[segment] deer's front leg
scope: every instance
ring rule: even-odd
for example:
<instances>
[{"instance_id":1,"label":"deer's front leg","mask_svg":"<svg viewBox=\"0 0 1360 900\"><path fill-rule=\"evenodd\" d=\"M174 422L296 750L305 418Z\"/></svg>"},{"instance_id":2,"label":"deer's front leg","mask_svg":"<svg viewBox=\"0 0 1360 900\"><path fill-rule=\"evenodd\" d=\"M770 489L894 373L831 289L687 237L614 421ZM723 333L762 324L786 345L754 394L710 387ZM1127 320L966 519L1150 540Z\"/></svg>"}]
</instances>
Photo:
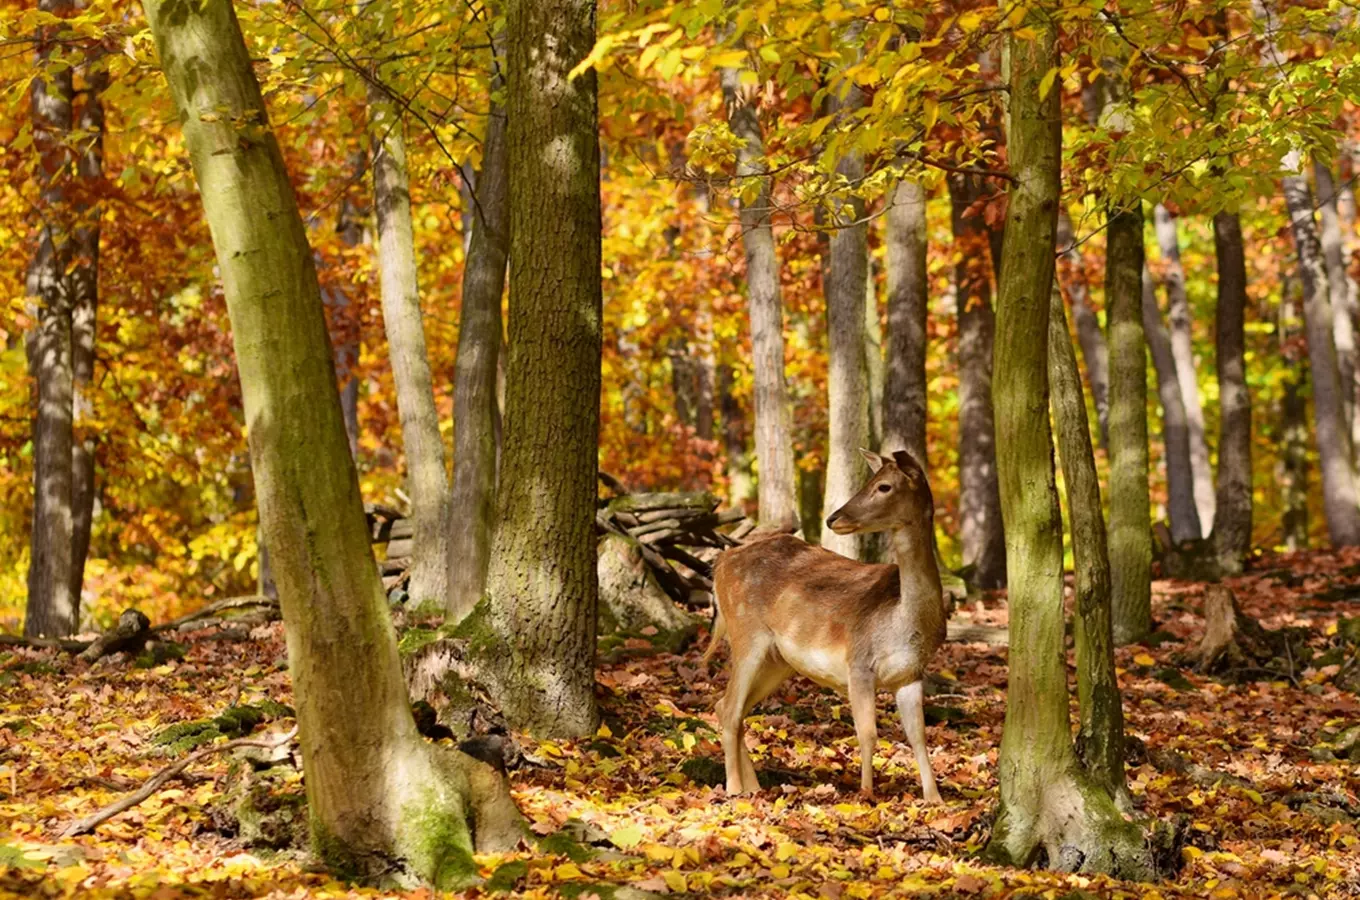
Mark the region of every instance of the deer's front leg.
<instances>
[{"instance_id":1,"label":"deer's front leg","mask_svg":"<svg viewBox=\"0 0 1360 900\"><path fill-rule=\"evenodd\" d=\"M908 741L912 747L920 774L923 791L923 799L928 803L940 803L941 800L933 774L925 734L923 694L923 681L918 680L899 689L896 696L898 706Z\"/></svg>"},{"instance_id":2,"label":"deer's front leg","mask_svg":"<svg viewBox=\"0 0 1360 900\"><path fill-rule=\"evenodd\" d=\"M861 754L861 791L867 798L873 795L873 755L877 737L876 720L876 678L871 671L851 670L848 687L851 710Z\"/></svg>"}]
</instances>

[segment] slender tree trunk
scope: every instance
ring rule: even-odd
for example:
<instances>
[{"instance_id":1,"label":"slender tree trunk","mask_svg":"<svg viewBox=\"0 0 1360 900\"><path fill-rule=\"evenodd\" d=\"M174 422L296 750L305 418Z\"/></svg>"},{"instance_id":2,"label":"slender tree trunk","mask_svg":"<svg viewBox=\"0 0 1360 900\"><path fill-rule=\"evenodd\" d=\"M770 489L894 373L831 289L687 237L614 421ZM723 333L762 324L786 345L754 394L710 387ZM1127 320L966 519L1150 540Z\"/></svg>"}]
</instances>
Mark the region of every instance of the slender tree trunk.
<instances>
[{"instance_id":1,"label":"slender tree trunk","mask_svg":"<svg viewBox=\"0 0 1360 900\"><path fill-rule=\"evenodd\" d=\"M594 698L594 660L598 596L595 514L602 336L600 164L596 77L592 69L573 79L568 74L595 44L594 0L511 0L507 20L507 168L510 178L509 355L506 367L506 421L497 495L498 515L485 599L468 620L474 653L487 674L490 691L512 727L541 735L592 734L599 720Z\"/></svg>"},{"instance_id":2,"label":"slender tree trunk","mask_svg":"<svg viewBox=\"0 0 1360 900\"><path fill-rule=\"evenodd\" d=\"M1280 406L1279 429L1276 438L1282 448L1280 456L1280 483L1284 509L1282 515L1283 542L1290 553L1309 547L1309 516L1307 503L1309 474L1309 431L1307 423L1307 370L1296 349L1300 326L1300 304L1294 295L1294 279L1287 275L1282 278L1280 307L1277 328L1281 355L1288 367Z\"/></svg>"},{"instance_id":3,"label":"slender tree trunk","mask_svg":"<svg viewBox=\"0 0 1360 900\"><path fill-rule=\"evenodd\" d=\"M358 401L359 325L351 297L343 285L334 283L331 288L323 291L323 301L330 310L331 336L340 391L341 405L351 454L357 461L359 436ZM335 228L345 246L352 248L360 246L364 239L363 212L349 193L341 201ZM362 149L351 154L349 164L355 184L359 182L368 163L368 153Z\"/></svg>"},{"instance_id":4,"label":"slender tree trunk","mask_svg":"<svg viewBox=\"0 0 1360 900\"><path fill-rule=\"evenodd\" d=\"M733 507L740 508L755 495L749 468L746 419L740 402L734 391L735 372L730 364L722 364L718 370L718 387L723 443L728 483L728 501Z\"/></svg>"},{"instance_id":5,"label":"slender tree trunk","mask_svg":"<svg viewBox=\"0 0 1360 900\"><path fill-rule=\"evenodd\" d=\"M76 126L84 141L79 150L77 170L81 183L81 197L75 210L79 219L74 232L74 260L70 271L73 396L73 425L80 433L73 434L71 592L72 602L79 608L85 567L91 540L95 497L95 461L96 437L86 421L92 416L92 384L96 345L100 236L99 218L101 207L93 199L103 178L103 143L106 125L101 95L108 83L108 73L100 54L86 64L84 100Z\"/></svg>"},{"instance_id":6,"label":"slender tree trunk","mask_svg":"<svg viewBox=\"0 0 1360 900\"><path fill-rule=\"evenodd\" d=\"M1313 211L1313 197L1307 178L1302 172L1299 154L1295 152L1285 159L1284 194L1290 217L1304 295L1303 314L1311 374L1315 431L1322 473L1323 499L1330 541L1334 547L1360 545L1360 518L1350 436L1345 419L1344 400L1349 391L1340 379L1334 335L1335 320L1329 295L1326 269Z\"/></svg>"},{"instance_id":7,"label":"slender tree trunk","mask_svg":"<svg viewBox=\"0 0 1360 900\"><path fill-rule=\"evenodd\" d=\"M440 431L423 323L409 189L409 175L402 119L397 107L381 87L369 85L369 125L372 144L372 175L378 234L378 264L384 322L395 385L405 453L413 532L413 549L408 592L415 605L431 603L444 608L448 596L450 556L446 537L450 495L446 454Z\"/></svg>"},{"instance_id":8,"label":"slender tree trunk","mask_svg":"<svg viewBox=\"0 0 1360 900\"><path fill-rule=\"evenodd\" d=\"M865 479L864 464L859 449L870 445L869 388L865 343L864 288L867 276L867 228L864 222L864 202L856 196L837 202L831 209L828 260L824 278L827 318L828 364L827 384L828 404L828 453L823 509L834 511L854 496ZM827 528L822 532L822 546L850 558L866 559L869 548L866 534L841 535ZM862 92L852 84L842 99L834 93L827 98L828 112L839 119L852 115L865 104ZM860 152L849 152L837 163L837 173L853 186L864 178L864 161Z\"/></svg>"},{"instance_id":9,"label":"slender tree trunk","mask_svg":"<svg viewBox=\"0 0 1360 900\"><path fill-rule=\"evenodd\" d=\"M1052 407L1068 503L1074 564L1075 612L1073 623L1079 704L1078 751L1093 779L1119 801L1128 801L1124 771L1122 702L1115 672L1111 615L1111 577L1099 483L1081 380L1067 324L1061 294L1055 280L1050 307L1048 365Z\"/></svg>"},{"instance_id":10,"label":"slender tree trunk","mask_svg":"<svg viewBox=\"0 0 1360 900\"><path fill-rule=\"evenodd\" d=\"M1062 532L1053 461L1047 355L1061 161L1060 91L1051 90L1041 99L1041 81L1056 65L1056 29L1049 18L1031 11L1023 22L1038 35L1030 40L1012 39L1008 142L1010 169L1016 180L1010 192L998 307L998 331L1007 337L996 345L996 403L1000 486L1006 522L1011 638L1006 716L998 763L1000 804L987 852L995 861L1027 866L1046 853L1048 866L1145 878L1150 869L1139 828L1120 817L1109 792L1086 771L1072 750L1064 643Z\"/></svg>"},{"instance_id":11,"label":"slender tree trunk","mask_svg":"<svg viewBox=\"0 0 1360 900\"><path fill-rule=\"evenodd\" d=\"M783 321L778 261L771 225L772 208L769 178L765 174L763 140L752 87L740 84L740 69L724 69L721 77L729 124L734 134L742 142L738 150L737 173L741 178L759 177L761 186L754 198L741 200L740 220L745 250L754 378L755 454L759 472L758 493L760 522L774 527L798 524L791 416L785 383Z\"/></svg>"},{"instance_id":12,"label":"slender tree trunk","mask_svg":"<svg viewBox=\"0 0 1360 900\"><path fill-rule=\"evenodd\" d=\"M1247 303L1245 255L1239 215L1235 212L1222 211L1214 216L1214 228L1218 278L1215 337L1220 410L1216 510L1212 535L1215 555L1221 568L1228 573L1239 572L1251 548L1253 506L1251 444L1251 399L1246 380L1244 323Z\"/></svg>"},{"instance_id":13,"label":"slender tree trunk","mask_svg":"<svg viewBox=\"0 0 1360 900\"><path fill-rule=\"evenodd\" d=\"M1353 450L1360 437L1360 418L1356 414L1357 378L1357 355L1352 313L1352 284L1346 264L1343 237L1335 185L1329 166L1314 155L1313 164L1320 224L1319 234L1327 278L1328 292L1333 318L1333 332L1337 353L1338 371L1343 410L1349 428Z\"/></svg>"},{"instance_id":14,"label":"slender tree trunk","mask_svg":"<svg viewBox=\"0 0 1360 900\"><path fill-rule=\"evenodd\" d=\"M1193 478L1193 495L1202 534L1207 535L1211 530L1215 512L1214 487L1193 350L1192 327L1193 320L1186 289L1186 281L1180 254L1177 222L1163 205L1159 204L1154 207L1154 222L1160 253L1164 263L1171 350L1187 423L1190 465Z\"/></svg>"},{"instance_id":15,"label":"slender tree trunk","mask_svg":"<svg viewBox=\"0 0 1360 900\"><path fill-rule=\"evenodd\" d=\"M473 610L484 594L495 521L500 416L497 395L497 373L502 332L502 301L510 240L508 204L509 181L507 166L505 109L499 104L492 104L484 140L482 170L477 179L477 198L468 222L472 229L463 277L462 303L454 394L454 473L450 509L448 618L458 622ZM492 85L492 91L500 90L499 78Z\"/></svg>"},{"instance_id":16,"label":"slender tree trunk","mask_svg":"<svg viewBox=\"0 0 1360 900\"><path fill-rule=\"evenodd\" d=\"M503 846L514 841L516 815L502 777L487 765L422 740L411 715L391 620L369 544L356 470L349 454L313 255L231 4L222 0L193 5L148 0L144 6L178 112L216 250L230 315L263 528L276 574L288 645L314 848L338 871L455 888L475 880L474 845Z\"/></svg>"},{"instance_id":17,"label":"slender tree trunk","mask_svg":"<svg viewBox=\"0 0 1360 900\"><path fill-rule=\"evenodd\" d=\"M901 180L894 188L887 212L885 258L887 285L887 353L883 400L883 432L882 453L889 454L898 449L905 449L912 453L927 472L927 408L926 385L927 318L928 310L926 194L919 181Z\"/></svg>"},{"instance_id":18,"label":"slender tree trunk","mask_svg":"<svg viewBox=\"0 0 1360 900\"><path fill-rule=\"evenodd\" d=\"M1162 410L1162 433L1167 476L1168 508L1172 537L1176 542L1200 539L1203 535L1195 501L1193 472L1187 414L1177 376L1177 367L1171 340L1163 324L1157 302L1155 281L1145 265L1142 270L1142 317L1146 340L1153 362Z\"/></svg>"},{"instance_id":19,"label":"slender tree trunk","mask_svg":"<svg viewBox=\"0 0 1360 900\"><path fill-rule=\"evenodd\" d=\"M32 80L30 94L34 142L39 158L41 229L36 253L29 270L27 290L36 308L36 326L28 341L29 368L38 389L33 431L34 497L25 632L28 636L64 637L78 628L79 594L73 594L73 458L72 281L66 276L74 248L70 190L73 159L66 142L72 129L73 74L71 68L50 63L54 48L50 26L38 30L36 64L43 74ZM70 0L40 0L40 11L64 17L74 8Z\"/></svg>"},{"instance_id":20,"label":"slender tree trunk","mask_svg":"<svg viewBox=\"0 0 1360 900\"><path fill-rule=\"evenodd\" d=\"M993 412L993 349L996 326L990 297L989 230L980 216L969 211L983 197L981 183L972 176L949 176L956 263L955 277L959 322L959 424L960 536L964 566L973 570L968 580L985 589L1005 587L1007 562L998 479Z\"/></svg>"},{"instance_id":21,"label":"slender tree trunk","mask_svg":"<svg viewBox=\"0 0 1360 900\"><path fill-rule=\"evenodd\" d=\"M865 335L864 350L866 365L869 424L869 447L881 450L883 434L883 399L886 373L885 369L883 324L880 311L872 256L868 255L866 262L866 278L864 294L865 318Z\"/></svg>"},{"instance_id":22,"label":"slender tree trunk","mask_svg":"<svg viewBox=\"0 0 1360 900\"><path fill-rule=\"evenodd\" d=\"M1060 249L1060 260L1067 269L1066 290L1072 306L1072 314L1097 416L1100 447L1107 447L1109 431L1109 353L1098 317L1091 307L1085 258L1075 243L1075 237L1066 207L1060 205L1058 223L1058 245Z\"/></svg>"}]
</instances>

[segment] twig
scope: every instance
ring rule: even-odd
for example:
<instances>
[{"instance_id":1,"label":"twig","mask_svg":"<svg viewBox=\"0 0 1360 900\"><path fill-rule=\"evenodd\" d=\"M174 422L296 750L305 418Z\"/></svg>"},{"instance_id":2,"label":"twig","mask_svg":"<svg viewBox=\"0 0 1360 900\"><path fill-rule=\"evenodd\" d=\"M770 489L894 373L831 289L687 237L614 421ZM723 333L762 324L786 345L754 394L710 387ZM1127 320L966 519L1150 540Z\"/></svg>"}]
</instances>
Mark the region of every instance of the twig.
<instances>
[{"instance_id":1,"label":"twig","mask_svg":"<svg viewBox=\"0 0 1360 900\"><path fill-rule=\"evenodd\" d=\"M190 754L183 759L163 769L147 780L141 788L87 817L74 822L61 832L60 837L66 838L90 832L99 825L127 810L139 805L159 791L166 782L179 775L191 764L206 757L229 750L244 747L255 747L265 749L274 749L289 743L297 733L296 726L288 732L272 740L237 739L218 745L203 748Z\"/></svg>"}]
</instances>

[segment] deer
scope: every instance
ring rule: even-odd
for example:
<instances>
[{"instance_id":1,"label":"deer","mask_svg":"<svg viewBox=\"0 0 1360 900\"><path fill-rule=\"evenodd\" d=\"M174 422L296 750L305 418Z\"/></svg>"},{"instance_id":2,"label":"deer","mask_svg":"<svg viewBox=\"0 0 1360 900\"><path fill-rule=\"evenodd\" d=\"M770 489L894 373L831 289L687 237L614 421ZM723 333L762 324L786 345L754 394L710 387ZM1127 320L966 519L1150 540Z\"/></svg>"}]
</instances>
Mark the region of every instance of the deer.
<instances>
[{"instance_id":1,"label":"deer","mask_svg":"<svg viewBox=\"0 0 1360 900\"><path fill-rule=\"evenodd\" d=\"M877 738L876 695L880 690L894 692L901 719L919 769L923 798L928 803L940 803L925 737L923 678L927 664L946 637L947 609L933 546L933 497L923 468L911 454L900 450L887 456L861 449L873 473L857 494L828 517L825 524L838 534L889 532L896 565L860 563L787 534L774 534L723 552L714 569L716 612L711 641L703 659L706 665L725 636L730 646L728 687L716 706L724 755L727 793L736 794L759 791L755 770L744 742L744 718L795 672L848 697L861 757L861 794L873 797L873 753Z\"/></svg>"}]
</instances>

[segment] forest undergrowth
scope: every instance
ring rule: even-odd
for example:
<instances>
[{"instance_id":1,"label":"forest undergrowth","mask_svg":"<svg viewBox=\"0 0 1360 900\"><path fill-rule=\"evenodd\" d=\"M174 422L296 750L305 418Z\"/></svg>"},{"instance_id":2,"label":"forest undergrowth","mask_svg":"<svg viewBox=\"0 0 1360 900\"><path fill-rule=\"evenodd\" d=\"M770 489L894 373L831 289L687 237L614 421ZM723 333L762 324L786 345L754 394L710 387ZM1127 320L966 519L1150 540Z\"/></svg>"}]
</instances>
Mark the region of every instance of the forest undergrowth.
<instances>
[{"instance_id":1,"label":"forest undergrowth","mask_svg":"<svg viewBox=\"0 0 1360 900\"><path fill-rule=\"evenodd\" d=\"M1343 640L1349 618L1360 617L1360 551L1268 557L1230 584L1245 612L1269 628L1306 627L1309 654L1259 681L1219 680L1176 665L1203 633L1202 584L1162 581L1155 584L1154 611L1162 639L1117 653L1131 746L1128 784L1139 813L1183 823L1182 869L1174 880L1152 885L983 865L974 854L985 842L997 786L995 766L1005 708L1006 648L951 642L937 656L928 702L928 737L944 805L922 805L914 763L888 696L879 697L878 796L868 803L857 795L858 751L844 698L795 678L747 721L755 764L770 784L760 795L729 799L720 786L722 757L711 709L725 682L722 653L711 673L699 666L700 643L681 656L657 652L645 638L633 638L600 662L597 687L606 722L595 737L576 741L520 741L524 757L510 773L515 798L539 841L517 853L477 858L488 883L473 895L625 898L633 894L840 898L892 896L1105 898L1360 897L1360 704L1337 680L1360 648ZM14 650L0 655L0 894L27 897L245 897L432 896L424 890L403 895L352 887L314 869L300 852L248 848L216 824L229 766L227 754L212 755L148 801L76 839L58 837L69 824L132 790L174 758L153 739L171 724L217 716L233 707L292 700L281 627L257 626L246 641L190 640L184 657L142 667L111 658L93 666L51 651ZM978 620L1004 625L1004 601L985 599ZM292 727L286 717L255 729L260 737ZM301 792L295 777L279 789ZM955 615L975 615L972 601Z\"/></svg>"}]
</instances>

